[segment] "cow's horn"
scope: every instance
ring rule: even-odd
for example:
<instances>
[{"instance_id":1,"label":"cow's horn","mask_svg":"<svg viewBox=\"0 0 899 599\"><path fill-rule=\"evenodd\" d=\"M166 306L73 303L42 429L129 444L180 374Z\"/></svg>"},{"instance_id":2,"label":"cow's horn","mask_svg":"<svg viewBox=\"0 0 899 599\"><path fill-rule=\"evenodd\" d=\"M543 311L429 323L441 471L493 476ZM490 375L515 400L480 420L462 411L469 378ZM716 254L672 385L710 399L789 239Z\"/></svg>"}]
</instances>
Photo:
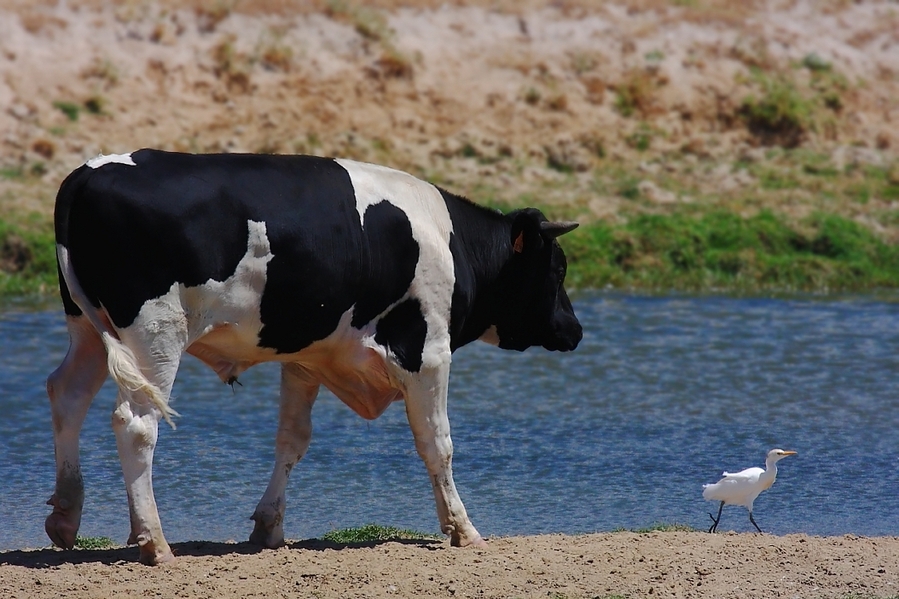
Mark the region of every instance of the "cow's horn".
<instances>
[{"instance_id":1,"label":"cow's horn","mask_svg":"<svg viewBox=\"0 0 899 599\"><path fill-rule=\"evenodd\" d=\"M579 222L569 221L554 222L550 221L543 221L540 226L542 233L551 238L555 238L572 231L579 226Z\"/></svg>"}]
</instances>

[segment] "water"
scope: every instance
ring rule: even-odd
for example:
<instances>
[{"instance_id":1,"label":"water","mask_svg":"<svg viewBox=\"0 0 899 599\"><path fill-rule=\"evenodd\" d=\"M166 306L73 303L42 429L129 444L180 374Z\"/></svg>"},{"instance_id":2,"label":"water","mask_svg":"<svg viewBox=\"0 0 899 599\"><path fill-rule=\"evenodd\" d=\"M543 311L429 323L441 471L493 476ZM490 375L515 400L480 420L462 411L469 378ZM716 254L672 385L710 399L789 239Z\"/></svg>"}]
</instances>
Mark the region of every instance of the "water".
<instances>
[{"instance_id":1,"label":"water","mask_svg":"<svg viewBox=\"0 0 899 599\"><path fill-rule=\"evenodd\" d=\"M589 293L574 299L586 335L577 352L564 355L532 350L519 355L476 343L455 353L449 404L455 450L455 479L472 520L484 536L591 532L675 522L706 529L714 505L701 499L701 484L716 481L722 471L762 465L765 452L775 446L800 452L781 462L778 482L755 502L756 521L771 533L899 535L899 304L895 297L832 299L738 299L718 297L639 297ZM248 519L267 483L272 463L279 377L277 366L263 365L247 372L234 392L198 361L186 356L174 388L174 405L181 414L176 432L162 425L154 470L156 496L168 541L247 539L252 524ZM438 525L428 477L415 451L401 402L393 405L378 421L364 421L324 390L313 411L313 445L290 479L285 532L288 538L312 538L332 529L375 523L438 532ZM47 546L43 525L54 483L53 444L44 380L64 356L68 341L60 310L6 305L0 314L0 549ZM82 435L82 462L87 496L81 534L126 540L128 512L110 421L115 392L108 382L92 405ZM721 530L753 531L743 508L726 507Z\"/></svg>"}]
</instances>

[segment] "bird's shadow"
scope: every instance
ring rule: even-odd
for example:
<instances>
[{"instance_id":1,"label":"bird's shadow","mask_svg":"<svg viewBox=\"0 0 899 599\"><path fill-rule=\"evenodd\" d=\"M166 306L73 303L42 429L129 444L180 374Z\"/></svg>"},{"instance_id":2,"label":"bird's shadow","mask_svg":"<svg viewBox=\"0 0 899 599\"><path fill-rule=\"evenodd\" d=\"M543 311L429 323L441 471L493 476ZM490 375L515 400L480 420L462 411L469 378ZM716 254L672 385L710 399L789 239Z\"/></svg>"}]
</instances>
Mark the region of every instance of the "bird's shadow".
<instances>
[{"instance_id":1,"label":"bird's shadow","mask_svg":"<svg viewBox=\"0 0 899 599\"><path fill-rule=\"evenodd\" d=\"M80 549L66 550L55 548L30 549L0 552L0 567L8 565L37 569L55 568L65 564L79 564L96 563L110 565L121 563L138 563L139 551L137 546L105 549ZM208 557L217 557L229 555L252 555L272 550L247 542L238 543L228 542L190 541L170 545L175 556ZM415 545L431 551L438 550L444 545L446 541L432 540L392 539L352 543L339 543L317 539L311 539L287 543L287 547L291 550L322 551L329 550L349 550L375 547L388 543L398 543L408 545Z\"/></svg>"}]
</instances>

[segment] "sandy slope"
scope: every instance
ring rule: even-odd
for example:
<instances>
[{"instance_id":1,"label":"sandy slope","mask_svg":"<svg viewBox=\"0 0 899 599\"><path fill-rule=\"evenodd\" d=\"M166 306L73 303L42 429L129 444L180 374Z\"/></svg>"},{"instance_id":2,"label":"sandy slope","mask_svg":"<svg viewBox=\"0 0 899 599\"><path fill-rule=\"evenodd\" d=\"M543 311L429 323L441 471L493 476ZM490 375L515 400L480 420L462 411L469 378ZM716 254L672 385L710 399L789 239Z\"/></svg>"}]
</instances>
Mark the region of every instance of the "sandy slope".
<instances>
[{"instance_id":1,"label":"sandy slope","mask_svg":"<svg viewBox=\"0 0 899 599\"><path fill-rule=\"evenodd\" d=\"M899 594L899 538L821 537L669 532L641 534L623 532L574 536L551 535L492 539L489 550L456 549L439 542L384 543L366 547L336 547L304 542L277 550L259 550L245 544L196 543L175 545L180 556L172 566L153 568L135 563L136 549L64 552L49 550L0 553L0 596L10 599L66 596L72 599L110 597L269 597L543 597L568 598L620 596L634 597L763 598L893 597Z\"/></svg>"},{"instance_id":2,"label":"sandy slope","mask_svg":"<svg viewBox=\"0 0 899 599\"><path fill-rule=\"evenodd\" d=\"M50 208L60 178L88 157L149 146L186 151L304 152L349 157L392 165L439 181L464 194L512 199L527 195L544 204L554 202L577 206L586 218L615 216L622 198L596 181L593 170L648 165L643 176L659 187L676 172L697 171L688 186L727 194L759 183L738 173L735 160L758 160L757 143L737 113L744 98L763 91L751 72L756 67L806 86L812 73L798 65L811 54L832 66L841 83L839 107L822 113L800 142L811 150L832 154L838 167L850 162L891 164L899 147L899 11L893 1L777 0L739 2L642 0L542 2L379 0L382 10L362 8L349 0L243 0L239 2L0 0L0 169L21 169L25 180L0 177L1 208ZM678 201L678 195L648 187L644 194L659 205ZM618 107L621 88L635 96L629 116ZM66 103L81 108L74 122L59 107ZM640 138L651 139L649 149L640 149ZM875 202L858 210L879 209Z\"/></svg>"}]
</instances>

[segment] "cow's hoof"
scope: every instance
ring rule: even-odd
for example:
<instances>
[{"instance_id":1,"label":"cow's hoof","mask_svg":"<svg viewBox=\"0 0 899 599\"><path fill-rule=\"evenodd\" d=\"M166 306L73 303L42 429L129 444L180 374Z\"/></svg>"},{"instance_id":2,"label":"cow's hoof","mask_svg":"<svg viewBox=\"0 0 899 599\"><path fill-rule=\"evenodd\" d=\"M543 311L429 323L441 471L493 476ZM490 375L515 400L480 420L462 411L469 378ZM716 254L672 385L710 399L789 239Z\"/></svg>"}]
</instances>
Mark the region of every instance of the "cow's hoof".
<instances>
[{"instance_id":1,"label":"cow's hoof","mask_svg":"<svg viewBox=\"0 0 899 599\"><path fill-rule=\"evenodd\" d=\"M284 545L283 527L278 524L265 522L267 518L255 512L251 519L255 522L253 530L249 538L249 543L271 549L275 549Z\"/></svg>"},{"instance_id":2,"label":"cow's hoof","mask_svg":"<svg viewBox=\"0 0 899 599\"><path fill-rule=\"evenodd\" d=\"M152 566L162 565L172 563L175 559L173 552L169 549L163 552L155 551L145 551L143 547L141 547L139 559L140 563Z\"/></svg>"},{"instance_id":3,"label":"cow's hoof","mask_svg":"<svg viewBox=\"0 0 899 599\"><path fill-rule=\"evenodd\" d=\"M488 543L479 535L468 544L464 546L467 547L481 549L485 549L489 548Z\"/></svg>"},{"instance_id":4,"label":"cow's hoof","mask_svg":"<svg viewBox=\"0 0 899 599\"><path fill-rule=\"evenodd\" d=\"M478 534L475 538L451 538L451 545L456 547L469 548L486 549L489 547L486 541Z\"/></svg>"},{"instance_id":5,"label":"cow's hoof","mask_svg":"<svg viewBox=\"0 0 899 599\"><path fill-rule=\"evenodd\" d=\"M465 535L458 531L453 526L446 526L443 533L450 535L450 545L456 547L470 547L486 549L488 546L486 542L477 531L472 528L472 534Z\"/></svg>"},{"instance_id":6,"label":"cow's hoof","mask_svg":"<svg viewBox=\"0 0 899 599\"><path fill-rule=\"evenodd\" d=\"M150 540L146 540L139 535L138 542L140 554L139 561L144 564L152 566L161 565L173 562L175 557L168 544L164 541L157 544Z\"/></svg>"},{"instance_id":7,"label":"cow's hoof","mask_svg":"<svg viewBox=\"0 0 899 599\"><path fill-rule=\"evenodd\" d=\"M48 536L55 546L65 549L71 549L74 547L78 528L71 523L64 515L53 512L45 521L45 530Z\"/></svg>"}]
</instances>

